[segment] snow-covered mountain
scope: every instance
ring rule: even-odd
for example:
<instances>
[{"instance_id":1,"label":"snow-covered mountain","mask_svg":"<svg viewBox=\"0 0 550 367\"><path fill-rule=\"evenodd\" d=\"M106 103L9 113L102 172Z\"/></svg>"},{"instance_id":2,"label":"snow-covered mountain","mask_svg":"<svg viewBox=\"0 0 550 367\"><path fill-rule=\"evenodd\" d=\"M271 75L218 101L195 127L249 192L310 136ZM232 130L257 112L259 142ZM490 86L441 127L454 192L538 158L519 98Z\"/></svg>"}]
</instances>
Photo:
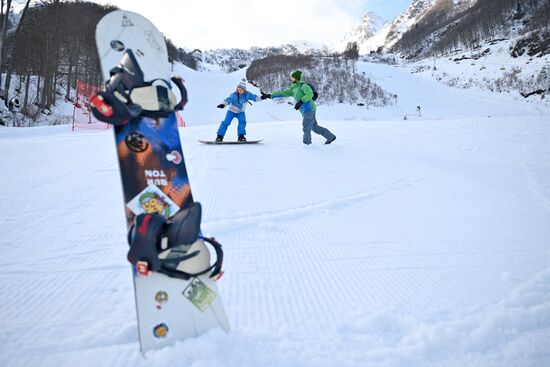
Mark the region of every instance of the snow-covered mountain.
<instances>
[{"instance_id":1,"label":"snow-covered mountain","mask_svg":"<svg viewBox=\"0 0 550 367\"><path fill-rule=\"evenodd\" d=\"M408 58L424 57L436 54L447 54L459 51L482 53L492 52L487 46L498 46L494 49L505 49L510 56L517 57L523 53L522 49L527 48L526 52L532 56L537 54L542 55L549 52L550 36L548 29L548 15L550 11L550 3L546 0L533 0L522 2L511 0L490 0L482 1L472 0L452 1L436 0L411 27L396 40L386 45Z\"/></svg>"},{"instance_id":2,"label":"snow-covered mountain","mask_svg":"<svg viewBox=\"0 0 550 367\"><path fill-rule=\"evenodd\" d=\"M342 49L350 42L357 42L361 53L366 53L371 51L372 38L383 30L387 23L384 19L374 12L369 12L364 15L360 24L349 31L337 48Z\"/></svg>"},{"instance_id":3,"label":"snow-covered mountain","mask_svg":"<svg viewBox=\"0 0 550 367\"><path fill-rule=\"evenodd\" d=\"M410 6L392 21L387 34L384 39L384 43L380 45L385 50L389 50L402 36L406 32L414 26L437 2L439 0L413 0Z\"/></svg>"},{"instance_id":4,"label":"snow-covered mountain","mask_svg":"<svg viewBox=\"0 0 550 367\"><path fill-rule=\"evenodd\" d=\"M346 36L344 40L344 45L348 42L357 42L362 54L374 51L387 51L400 39L402 35L412 27L436 4L437 0L413 0L411 4L399 15L392 22L387 22L373 12L368 12L363 18L361 24L351 30Z\"/></svg>"},{"instance_id":5,"label":"snow-covered mountain","mask_svg":"<svg viewBox=\"0 0 550 367\"><path fill-rule=\"evenodd\" d=\"M548 28L548 15L550 11L550 3L546 0L531 0L523 2L512 0L488 0L481 2L477 0L413 0L409 6L391 22L380 25L372 13L366 14L362 23L351 31L346 38L346 42L357 42L362 54L373 52L396 52L407 58L429 57L435 53L445 54L463 51L469 53L476 49L488 53L486 43L497 49L504 49L510 56L517 57L525 53L531 56L549 53L550 35Z\"/></svg>"}]
</instances>

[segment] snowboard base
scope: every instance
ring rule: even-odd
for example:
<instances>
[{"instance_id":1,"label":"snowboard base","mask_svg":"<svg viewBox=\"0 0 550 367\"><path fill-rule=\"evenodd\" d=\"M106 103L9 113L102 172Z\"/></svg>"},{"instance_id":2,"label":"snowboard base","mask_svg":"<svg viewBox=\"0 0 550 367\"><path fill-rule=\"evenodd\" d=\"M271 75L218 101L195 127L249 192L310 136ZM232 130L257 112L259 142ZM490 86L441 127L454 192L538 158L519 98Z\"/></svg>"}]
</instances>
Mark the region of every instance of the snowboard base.
<instances>
[{"instance_id":1,"label":"snowboard base","mask_svg":"<svg viewBox=\"0 0 550 367\"><path fill-rule=\"evenodd\" d=\"M177 341L185 340L190 337L197 337L210 330L218 328L229 331L229 324L215 282L205 274L187 281L180 279L172 278L152 271L149 276L135 275L136 297L137 304L139 305L138 319L139 336L142 353L166 346L172 345Z\"/></svg>"},{"instance_id":2,"label":"snowboard base","mask_svg":"<svg viewBox=\"0 0 550 367\"><path fill-rule=\"evenodd\" d=\"M235 145L240 144L244 145L249 144L255 144L259 143L264 140L262 139L258 140L249 140L245 142L235 141L228 141L218 142L214 141L198 140L199 142L203 144L216 145Z\"/></svg>"}]
</instances>

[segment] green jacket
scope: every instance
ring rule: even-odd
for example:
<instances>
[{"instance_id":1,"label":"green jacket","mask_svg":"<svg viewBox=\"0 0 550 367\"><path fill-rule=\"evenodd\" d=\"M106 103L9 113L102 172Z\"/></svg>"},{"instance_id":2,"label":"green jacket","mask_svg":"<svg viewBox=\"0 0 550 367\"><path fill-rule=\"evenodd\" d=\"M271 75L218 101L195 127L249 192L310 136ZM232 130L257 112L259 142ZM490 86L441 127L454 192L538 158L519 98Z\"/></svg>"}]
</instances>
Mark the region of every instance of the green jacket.
<instances>
[{"instance_id":1,"label":"green jacket","mask_svg":"<svg viewBox=\"0 0 550 367\"><path fill-rule=\"evenodd\" d=\"M303 81L298 81L300 82L293 83L289 88L271 93L272 98L294 97L296 104L299 100L303 102L300 111L302 113L316 110L316 105L312 98L313 98L313 92L311 88L308 84Z\"/></svg>"}]
</instances>

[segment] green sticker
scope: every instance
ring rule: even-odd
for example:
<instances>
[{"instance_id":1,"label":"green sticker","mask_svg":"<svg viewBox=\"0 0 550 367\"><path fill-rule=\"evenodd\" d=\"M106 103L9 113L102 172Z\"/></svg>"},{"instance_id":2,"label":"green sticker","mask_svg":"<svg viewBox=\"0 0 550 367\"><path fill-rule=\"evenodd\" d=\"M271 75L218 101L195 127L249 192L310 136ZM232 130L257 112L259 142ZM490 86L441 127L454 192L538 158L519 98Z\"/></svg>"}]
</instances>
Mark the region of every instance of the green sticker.
<instances>
[{"instance_id":1,"label":"green sticker","mask_svg":"<svg viewBox=\"0 0 550 367\"><path fill-rule=\"evenodd\" d=\"M202 312L204 312L213 302L216 296L215 292L213 291L205 284L198 278L193 278L190 282L188 286L184 289L183 294L186 298Z\"/></svg>"}]
</instances>

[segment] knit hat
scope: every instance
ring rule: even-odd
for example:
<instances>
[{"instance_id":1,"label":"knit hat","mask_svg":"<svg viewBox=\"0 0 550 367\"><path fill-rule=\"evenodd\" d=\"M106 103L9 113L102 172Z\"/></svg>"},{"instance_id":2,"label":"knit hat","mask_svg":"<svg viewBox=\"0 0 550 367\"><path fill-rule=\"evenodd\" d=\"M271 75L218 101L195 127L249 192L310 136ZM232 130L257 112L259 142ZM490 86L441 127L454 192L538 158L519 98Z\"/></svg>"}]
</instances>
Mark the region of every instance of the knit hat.
<instances>
[{"instance_id":1,"label":"knit hat","mask_svg":"<svg viewBox=\"0 0 550 367\"><path fill-rule=\"evenodd\" d=\"M237 88L241 88L242 90L246 92L247 91L246 80L244 79L238 84Z\"/></svg>"},{"instance_id":2,"label":"knit hat","mask_svg":"<svg viewBox=\"0 0 550 367\"><path fill-rule=\"evenodd\" d=\"M300 70L296 70L292 72L291 77L292 77L298 81L302 80L301 79L302 73Z\"/></svg>"}]
</instances>

